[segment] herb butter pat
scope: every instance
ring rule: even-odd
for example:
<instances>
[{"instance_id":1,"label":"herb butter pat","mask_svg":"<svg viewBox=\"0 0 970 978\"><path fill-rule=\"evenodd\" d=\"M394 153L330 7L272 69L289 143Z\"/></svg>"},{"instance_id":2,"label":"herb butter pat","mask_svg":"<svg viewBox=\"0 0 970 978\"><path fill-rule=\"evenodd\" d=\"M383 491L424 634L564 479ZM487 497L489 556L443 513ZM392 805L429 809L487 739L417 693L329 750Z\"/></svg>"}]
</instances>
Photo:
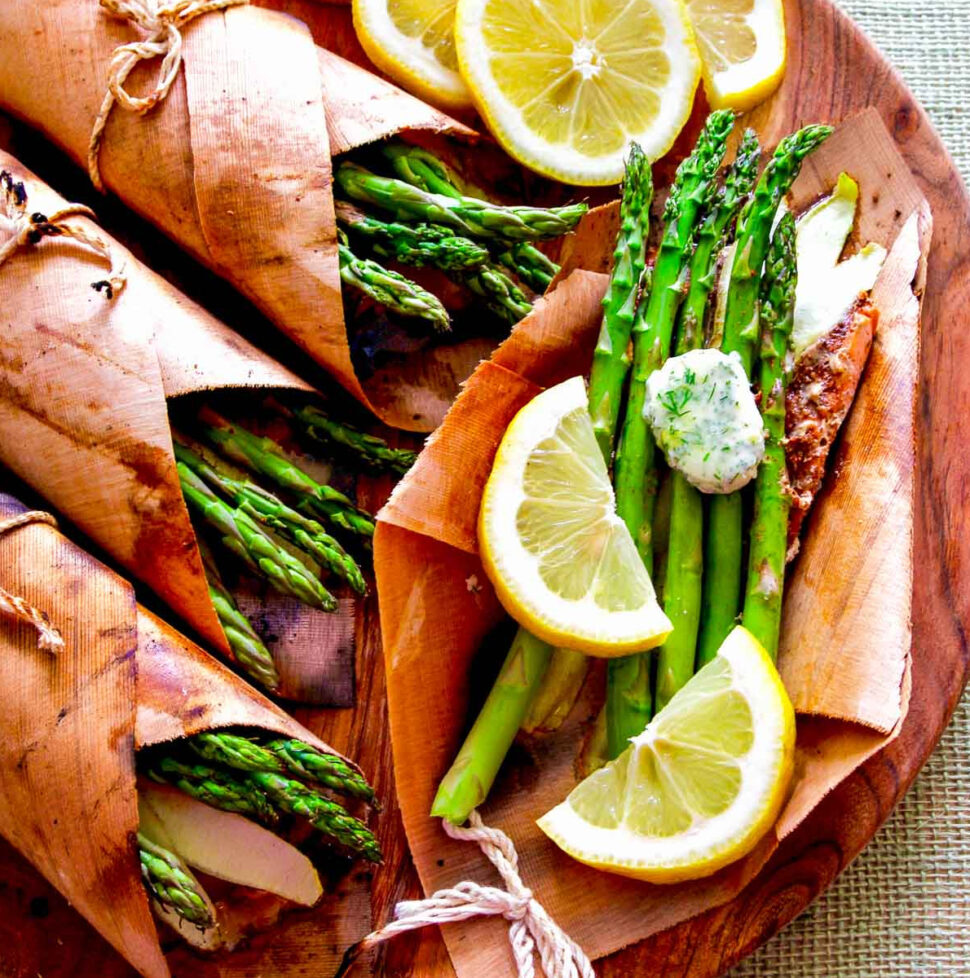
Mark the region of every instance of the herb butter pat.
<instances>
[{"instance_id":1,"label":"herb butter pat","mask_svg":"<svg viewBox=\"0 0 970 978\"><path fill-rule=\"evenodd\" d=\"M727 494L738 490L754 478L765 451L763 421L739 356L712 349L701 349L671 358L649 378L644 414L669 465L683 474L690 483L706 494Z\"/></svg>"}]
</instances>

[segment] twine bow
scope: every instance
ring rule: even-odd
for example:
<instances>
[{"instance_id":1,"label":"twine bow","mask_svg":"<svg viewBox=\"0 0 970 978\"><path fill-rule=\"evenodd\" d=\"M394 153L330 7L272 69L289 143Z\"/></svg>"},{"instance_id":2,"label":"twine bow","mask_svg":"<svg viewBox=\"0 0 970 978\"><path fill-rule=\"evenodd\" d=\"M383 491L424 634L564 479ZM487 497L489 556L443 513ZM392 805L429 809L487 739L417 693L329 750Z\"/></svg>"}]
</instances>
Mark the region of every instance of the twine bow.
<instances>
[{"instance_id":1,"label":"twine bow","mask_svg":"<svg viewBox=\"0 0 970 978\"><path fill-rule=\"evenodd\" d=\"M101 7L114 17L132 22L147 34L143 39L121 45L115 50L109 63L108 88L93 127L88 150L88 167L90 178L99 192L104 190L99 167L99 155L103 135L108 119L115 104L142 116L166 98L183 62L181 29L192 20L207 13L247 4L249 0L172 0L166 4L154 0L100 0ZM129 75L141 61L148 61L162 58L154 88L146 96L132 96L125 87Z\"/></svg>"},{"instance_id":2,"label":"twine bow","mask_svg":"<svg viewBox=\"0 0 970 978\"><path fill-rule=\"evenodd\" d=\"M69 204L49 215L38 212L27 213L28 196L23 183L15 180L7 170L0 172L0 213L12 226L12 234L0 246L0 267L12 255L22 248L38 244L45 237L67 237L86 245L104 258L110 269L108 278L92 283L92 288L105 294L111 300L125 288L126 280L123 269L115 267L111 249L101 237L81 227L64 223L66 218L73 216L82 216L95 219L94 213L87 207L78 203Z\"/></svg>"},{"instance_id":3,"label":"twine bow","mask_svg":"<svg viewBox=\"0 0 970 978\"><path fill-rule=\"evenodd\" d=\"M0 612L32 626L36 629L38 648L55 654L64 649L64 640L59 631L51 625L48 616L31 605L22 598L12 594L0 585ZM0 536L29 524L41 522L56 527L56 521L49 513L38 511L28 511L0 521Z\"/></svg>"},{"instance_id":4,"label":"twine bow","mask_svg":"<svg viewBox=\"0 0 970 978\"><path fill-rule=\"evenodd\" d=\"M477 812L472 811L467 828L453 826L446 820L441 824L452 839L476 842L498 871L505 885L505 889L468 882L440 890L423 900L400 902L395 909L395 919L348 950L335 978L344 978L357 958L368 949L399 934L427 926L465 921L480 916L501 916L510 922L509 938L519 978L536 978L534 956L537 952L545 978L596 978L592 966L584 951L553 920L522 881L518 868L518 855L510 838L500 830L485 826Z\"/></svg>"}]
</instances>

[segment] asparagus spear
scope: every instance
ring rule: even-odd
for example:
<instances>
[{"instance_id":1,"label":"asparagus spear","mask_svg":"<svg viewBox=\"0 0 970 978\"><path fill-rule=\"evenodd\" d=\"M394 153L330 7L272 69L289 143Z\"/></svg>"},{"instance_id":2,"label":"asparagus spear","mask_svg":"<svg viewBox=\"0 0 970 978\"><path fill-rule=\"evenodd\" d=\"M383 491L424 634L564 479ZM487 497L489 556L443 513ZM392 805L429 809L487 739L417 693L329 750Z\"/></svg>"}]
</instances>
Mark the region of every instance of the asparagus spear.
<instances>
[{"instance_id":1,"label":"asparagus spear","mask_svg":"<svg viewBox=\"0 0 970 978\"><path fill-rule=\"evenodd\" d=\"M431 152L416 146L400 142L384 143L381 148L384 156L390 161L392 170L398 178L414 186L431 193L443 195L458 199L464 194L464 183L456 172Z\"/></svg>"},{"instance_id":2,"label":"asparagus spear","mask_svg":"<svg viewBox=\"0 0 970 978\"><path fill-rule=\"evenodd\" d=\"M137 833L138 852L142 877L146 887L153 899L185 920L203 929L211 927L214 921L209 905L203 896L200 884L182 860L174 853L150 840L141 833Z\"/></svg>"},{"instance_id":3,"label":"asparagus spear","mask_svg":"<svg viewBox=\"0 0 970 978\"><path fill-rule=\"evenodd\" d=\"M368 538L374 535L374 519L355 506L348 497L328 486L319 483L283 455L282 448L271 439L256 436L238 425L229 422L208 408L204 408L199 415L202 436L230 459L250 470L271 480L275 485L299 498L296 508L320 517L337 526Z\"/></svg>"},{"instance_id":4,"label":"asparagus spear","mask_svg":"<svg viewBox=\"0 0 970 978\"><path fill-rule=\"evenodd\" d=\"M765 458L757 474L743 623L774 659L777 655L780 630L790 501L784 443L786 414L785 398L789 372L789 346L792 331L797 277L795 220L790 213L782 218L772 239L761 289L761 348L760 371L761 409L767 434Z\"/></svg>"},{"instance_id":5,"label":"asparagus spear","mask_svg":"<svg viewBox=\"0 0 970 978\"><path fill-rule=\"evenodd\" d=\"M344 161L336 171L335 180L340 191L350 199L385 210L401 222L428 222L456 228L463 236L488 240L531 241L560 236L572 230L588 209L586 204L580 203L547 209L525 206L502 206L467 196L453 197L429 192L400 180L379 176L354 163Z\"/></svg>"},{"instance_id":6,"label":"asparagus spear","mask_svg":"<svg viewBox=\"0 0 970 978\"><path fill-rule=\"evenodd\" d=\"M748 128L743 136L734 161L725 175L724 185L718 190L708 212L697 233L695 249L690 262L688 291L680 312L677 354L702 346L704 324L711 291L715 282L716 260L731 225L755 184L761 152L756 133Z\"/></svg>"},{"instance_id":7,"label":"asparagus spear","mask_svg":"<svg viewBox=\"0 0 970 978\"><path fill-rule=\"evenodd\" d=\"M693 675L702 601L702 581L704 545L704 509L701 494L678 471L671 472L671 506L663 608L675 629L659 651L655 691L655 705L658 712ZM696 246L690 262L690 285L680 313L676 353L683 354L702 345L707 307L715 276L717 251L738 211L754 186L760 154L756 133L747 129L735 158L698 231Z\"/></svg>"},{"instance_id":8,"label":"asparagus spear","mask_svg":"<svg viewBox=\"0 0 970 978\"><path fill-rule=\"evenodd\" d=\"M714 192L716 176L734 120L733 112L725 110L710 114L692 154L681 163L665 207L663 234L653 273L649 297L638 305L633 322L634 360L625 417L616 458L615 479L618 513L628 526L647 569L653 570L652 529L657 480L653 440L643 414L647 378L665 362L671 347L675 320L682 296L690 249L698 218ZM653 712L648 663L640 656L611 661L608 666L606 709L606 724L610 757L619 756L630 737L641 733Z\"/></svg>"},{"instance_id":9,"label":"asparagus spear","mask_svg":"<svg viewBox=\"0 0 970 978\"><path fill-rule=\"evenodd\" d=\"M416 267L434 267L444 270L467 269L481 266L489 257L487 249L466 237L456 235L453 229L432 224L405 224L398 222L386 222L364 215L348 204L338 201L336 207L338 221L351 235L367 244L373 252L381 257Z\"/></svg>"},{"instance_id":10,"label":"asparagus spear","mask_svg":"<svg viewBox=\"0 0 970 978\"><path fill-rule=\"evenodd\" d=\"M292 596L310 606L332 612L337 606L336 600L304 564L271 538L249 514L240 508L234 508L217 497L212 491L184 462L178 461L177 466L183 493L190 508L216 530L224 547L235 555L253 572L263 577L280 593Z\"/></svg>"},{"instance_id":11,"label":"asparagus spear","mask_svg":"<svg viewBox=\"0 0 970 978\"><path fill-rule=\"evenodd\" d=\"M280 684L280 677L271 654L253 628L249 620L239 609L232 595L224 585L210 549L205 541L200 537L198 542L212 602L218 618L237 663L249 676L270 691L276 691Z\"/></svg>"},{"instance_id":12,"label":"asparagus spear","mask_svg":"<svg viewBox=\"0 0 970 978\"><path fill-rule=\"evenodd\" d=\"M455 825L464 823L471 812L485 800L501 765L522 723L549 664L552 648L523 629L519 629L498 676L474 724L451 767L440 783L431 811L431 815L445 818Z\"/></svg>"},{"instance_id":13,"label":"asparagus spear","mask_svg":"<svg viewBox=\"0 0 970 978\"><path fill-rule=\"evenodd\" d=\"M652 564L651 528L655 491L654 447L643 412L647 379L669 356L675 319L681 301L690 248L698 217L714 191L716 176L733 123L733 112L725 110L711 113L693 152L679 167L664 212L664 230L653 274L649 299L639 305L633 324L634 361L626 412L617 456L615 477L618 512L628 525L647 568Z\"/></svg>"},{"instance_id":14,"label":"asparagus spear","mask_svg":"<svg viewBox=\"0 0 970 978\"><path fill-rule=\"evenodd\" d=\"M560 267L541 251L529 242L522 242L495 250L495 261L511 270L527 285L535 292L541 295L547 290Z\"/></svg>"},{"instance_id":15,"label":"asparagus spear","mask_svg":"<svg viewBox=\"0 0 970 978\"><path fill-rule=\"evenodd\" d=\"M594 355L589 384L588 403L596 437L608 466L612 458L624 382L630 366L629 347L639 290L644 277L650 206L654 195L650 162L636 143L631 143L620 201L620 223L610 283L604 299L604 315ZM607 702L604 709L607 719L608 739L618 755L628 738L644 728L650 717L650 691L648 662L643 656L625 656L608 662Z\"/></svg>"},{"instance_id":16,"label":"asparagus spear","mask_svg":"<svg viewBox=\"0 0 970 978\"><path fill-rule=\"evenodd\" d=\"M454 279L463 284L485 300L485 304L492 312L512 325L517 323L532 311L532 305L511 278L495 265L490 263L472 271L450 274Z\"/></svg>"},{"instance_id":17,"label":"asparagus spear","mask_svg":"<svg viewBox=\"0 0 970 978\"><path fill-rule=\"evenodd\" d=\"M640 283L646 263L646 241L649 225L649 211L653 196L652 174L649 161L636 142L631 144L624 178L620 208L620 225L609 286L603 301L604 315L594 355L589 384L589 407L597 440L609 466L611 459L621 403L622 389L629 367L628 351Z\"/></svg>"},{"instance_id":18,"label":"asparagus spear","mask_svg":"<svg viewBox=\"0 0 970 978\"><path fill-rule=\"evenodd\" d=\"M758 300L761 275L777 210L798 175L803 160L832 133L830 126L814 125L806 127L782 140L761 176L752 198L743 209L739 219L736 251L730 274L722 346L723 351L738 353L749 376L752 370L758 331ZM708 551L705 557L705 579L708 583L703 600L698 656L698 663L702 666L714 658L721 643L733 626L740 610L742 566L742 508L740 494L712 497L709 512Z\"/></svg>"},{"instance_id":19,"label":"asparagus spear","mask_svg":"<svg viewBox=\"0 0 970 978\"><path fill-rule=\"evenodd\" d=\"M245 777L285 812L305 818L318 830L331 837L342 845L372 862L381 863L382 855L377 840L364 824L352 816L338 803L327 798L300 782L276 773L266 772L251 772Z\"/></svg>"},{"instance_id":20,"label":"asparagus spear","mask_svg":"<svg viewBox=\"0 0 970 978\"><path fill-rule=\"evenodd\" d=\"M382 438L366 433L327 414L312 405L299 405L288 412L301 424L301 428L310 439L328 447L336 446L350 454L366 469L376 472L390 471L400 475L405 475L416 461L417 453L406 449L392 449Z\"/></svg>"},{"instance_id":21,"label":"asparagus spear","mask_svg":"<svg viewBox=\"0 0 970 978\"><path fill-rule=\"evenodd\" d=\"M186 739L189 747L203 759L242 771L258 771L283 774L288 772L301 779L317 782L335 791L368 801L373 801L374 791L356 770L339 756L325 753L301 741L284 738L275 738L263 743L251 738L223 731L209 731Z\"/></svg>"},{"instance_id":22,"label":"asparagus spear","mask_svg":"<svg viewBox=\"0 0 970 978\"><path fill-rule=\"evenodd\" d=\"M388 269L371 259L363 259L356 256L350 248L345 233L338 231L338 244L340 275L342 282L350 288L358 290L393 312L406 317L427 319L438 332L449 332L451 327L450 317L438 298L398 272Z\"/></svg>"},{"instance_id":23,"label":"asparagus spear","mask_svg":"<svg viewBox=\"0 0 970 978\"><path fill-rule=\"evenodd\" d=\"M538 689L531 702L521 729L527 734L551 733L559 729L572 709L582 689L588 671L589 659L583 653L563 648L556 648L551 655L549 663Z\"/></svg>"},{"instance_id":24,"label":"asparagus spear","mask_svg":"<svg viewBox=\"0 0 970 978\"><path fill-rule=\"evenodd\" d=\"M232 502L235 507L253 520L279 533L324 568L344 579L359 595L367 592L366 582L357 563L332 536L326 533L322 525L288 506L272 493L245 479L238 479L215 455L205 458L186 444L183 436L173 433L176 459L184 464L211 487L218 490Z\"/></svg>"},{"instance_id":25,"label":"asparagus spear","mask_svg":"<svg viewBox=\"0 0 970 978\"><path fill-rule=\"evenodd\" d=\"M215 808L249 816L268 826L275 826L279 820L279 814L265 793L252 783L209 765L185 763L174 757L162 755L150 763L146 771L147 776L158 782L171 784L190 796Z\"/></svg>"}]
</instances>

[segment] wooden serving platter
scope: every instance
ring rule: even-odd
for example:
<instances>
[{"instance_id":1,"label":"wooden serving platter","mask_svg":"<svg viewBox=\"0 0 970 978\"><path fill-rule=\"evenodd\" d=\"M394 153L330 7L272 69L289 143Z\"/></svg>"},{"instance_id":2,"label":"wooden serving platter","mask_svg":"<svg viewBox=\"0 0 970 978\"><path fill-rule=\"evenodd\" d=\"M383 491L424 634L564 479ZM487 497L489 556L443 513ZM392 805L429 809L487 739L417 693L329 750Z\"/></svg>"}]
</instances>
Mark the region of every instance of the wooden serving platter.
<instances>
[{"instance_id":1,"label":"wooden serving platter","mask_svg":"<svg viewBox=\"0 0 970 978\"><path fill-rule=\"evenodd\" d=\"M970 408L970 259L970 204L962 180L924 113L897 74L856 27L827 0L786 0L790 66L782 88L751 120L768 144L807 121L838 121L868 107L876 107L932 206L935 230L923 311L923 340L918 407L913 686L908 715L899 738L841 785L784 844L759 876L731 903L616 954L596 966L603 977L708 978L722 973L769 938L825 890L885 820L935 746L970 673L970 537L963 532L963 519L970 509L970 453L966 452L960 427ZM420 895L394 799L383 668L375 598L370 598L358 624L358 705L353 711L298 712L298 717L336 747L355 757L372 776L386 809L375 824L388 862L374 872L360 868L334 884L331 896L317 911L290 914L272 934L261 936L227 960L204 959L178 946L169 956L174 975L204 978L282 978L333 975L343 947L390 917L395 902ZM7 978L130 978L134 973L6 843L0 843L0 974ZM434 929L396 939L360 963L358 973L383 978L454 978L441 938ZM376 510L390 488L386 482L363 486L364 504Z\"/></svg>"}]
</instances>

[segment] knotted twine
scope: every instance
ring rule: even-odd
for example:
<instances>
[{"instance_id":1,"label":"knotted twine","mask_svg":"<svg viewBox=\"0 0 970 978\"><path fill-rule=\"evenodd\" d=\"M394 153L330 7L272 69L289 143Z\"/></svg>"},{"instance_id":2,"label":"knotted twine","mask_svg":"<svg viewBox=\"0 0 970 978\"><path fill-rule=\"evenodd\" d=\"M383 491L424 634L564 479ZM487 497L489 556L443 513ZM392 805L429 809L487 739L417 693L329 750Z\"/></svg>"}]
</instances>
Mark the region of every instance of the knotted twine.
<instances>
[{"instance_id":1,"label":"knotted twine","mask_svg":"<svg viewBox=\"0 0 970 978\"><path fill-rule=\"evenodd\" d=\"M37 633L37 644L39 649L53 653L61 651L64 647L64 640L58 630L51 625L48 616L31 605L22 598L12 594L0 585L0 612L34 627ZM0 521L0 536L32 523L45 523L56 528L57 524L53 516L43 511L28 511Z\"/></svg>"},{"instance_id":2,"label":"knotted twine","mask_svg":"<svg viewBox=\"0 0 970 978\"><path fill-rule=\"evenodd\" d=\"M536 978L534 955L538 952L543 974L548 978L596 978L591 964L583 949L559 927L524 884L518 871L518 855L510 838L501 830L485 826L476 810L468 818L469 827L457 827L445 820L441 821L445 831L452 839L476 842L502 877L506 889L465 881L453 887L440 890L423 900L400 902L395 909L395 919L349 949L335 978L344 978L358 957L370 948L399 934L427 926L459 922L482 916L503 916L509 923L509 938L519 978Z\"/></svg>"},{"instance_id":3,"label":"knotted twine","mask_svg":"<svg viewBox=\"0 0 970 978\"><path fill-rule=\"evenodd\" d=\"M109 63L108 88L93 126L88 149L88 168L90 177L98 191L104 191L99 165L99 155L103 134L109 117L115 104L139 115L145 115L166 98L183 63L181 28L196 18L207 13L248 4L249 0L172 0L166 4L154 0L100 0L100 6L114 17L132 22L141 28L148 35L140 40L121 45L115 50ZM124 88L129 75L141 61L149 61L156 58L162 59L154 88L145 96L135 97Z\"/></svg>"},{"instance_id":4,"label":"knotted twine","mask_svg":"<svg viewBox=\"0 0 970 978\"><path fill-rule=\"evenodd\" d=\"M22 248L36 245L45 237L67 237L87 246L103 257L109 266L109 278L91 284L93 289L103 293L110 300L124 289L126 282L123 268L116 268L111 248L100 236L81 227L64 223L65 219L72 216L82 216L95 220L95 215L88 207L76 203L68 204L48 216L39 212L27 213L28 197L23 183L14 180L8 171L2 170L0 174L0 213L12 224L12 232L9 238L0 245L0 267L12 255Z\"/></svg>"}]
</instances>

